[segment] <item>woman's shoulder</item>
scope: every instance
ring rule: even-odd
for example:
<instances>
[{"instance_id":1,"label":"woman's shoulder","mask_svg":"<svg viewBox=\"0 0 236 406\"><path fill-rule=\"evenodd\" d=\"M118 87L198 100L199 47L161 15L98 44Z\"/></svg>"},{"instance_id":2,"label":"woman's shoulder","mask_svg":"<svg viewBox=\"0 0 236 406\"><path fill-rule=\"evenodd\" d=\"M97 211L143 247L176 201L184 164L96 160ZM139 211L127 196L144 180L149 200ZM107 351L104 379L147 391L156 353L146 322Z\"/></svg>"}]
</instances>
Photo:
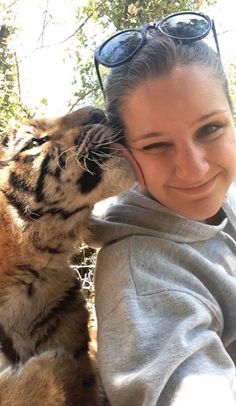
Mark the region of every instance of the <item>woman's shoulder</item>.
<instances>
[{"instance_id":1,"label":"woman's shoulder","mask_svg":"<svg viewBox=\"0 0 236 406\"><path fill-rule=\"evenodd\" d=\"M224 200L222 207L225 214L231 224L235 227L236 221L236 177L233 182L230 186L228 190L227 194Z\"/></svg>"},{"instance_id":2,"label":"woman's shoulder","mask_svg":"<svg viewBox=\"0 0 236 406\"><path fill-rule=\"evenodd\" d=\"M236 177L230 186L227 194L225 200L224 204L229 205L236 215Z\"/></svg>"}]
</instances>

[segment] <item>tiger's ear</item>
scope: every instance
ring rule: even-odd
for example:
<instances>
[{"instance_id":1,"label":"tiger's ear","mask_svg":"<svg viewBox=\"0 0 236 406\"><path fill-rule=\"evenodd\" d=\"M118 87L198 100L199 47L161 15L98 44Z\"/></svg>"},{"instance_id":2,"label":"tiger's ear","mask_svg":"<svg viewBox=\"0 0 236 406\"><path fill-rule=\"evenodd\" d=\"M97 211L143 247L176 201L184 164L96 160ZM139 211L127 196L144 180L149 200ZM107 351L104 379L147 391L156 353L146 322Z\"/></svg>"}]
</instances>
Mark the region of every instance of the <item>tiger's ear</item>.
<instances>
[{"instance_id":1,"label":"tiger's ear","mask_svg":"<svg viewBox=\"0 0 236 406\"><path fill-rule=\"evenodd\" d=\"M30 134L34 135L35 132L33 124L24 122L20 126L16 128L12 128L6 131L6 132L0 140L0 149L3 153L8 151L14 148L15 143L19 137L25 134Z\"/></svg>"},{"instance_id":2,"label":"tiger's ear","mask_svg":"<svg viewBox=\"0 0 236 406\"><path fill-rule=\"evenodd\" d=\"M16 129L8 131L5 135L4 133L3 137L0 140L0 148L2 149L6 149L8 148L10 143L16 138L16 134L17 130Z\"/></svg>"},{"instance_id":3,"label":"tiger's ear","mask_svg":"<svg viewBox=\"0 0 236 406\"><path fill-rule=\"evenodd\" d=\"M25 120L15 126L11 126L7 127L5 132L1 138L0 136L0 147L4 148L8 148L10 144L11 144L16 140L20 133L21 134L27 132L32 132L30 128L33 127L33 123L32 125L29 120Z\"/></svg>"},{"instance_id":4,"label":"tiger's ear","mask_svg":"<svg viewBox=\"0 0 236 406\"><path fill-rule=\"evenodd\" d=\"M14 137L15 136L13 131L9 131L0 138L0 161L6 159L7 151L9 150L9 146L11 142L11 141Z\"/></svg>"},{"instance_id":5,"label":"tiger's ear","mask_svg":"<svg viewBox=\"0 0 236 406\"><path fill-rule=\"evenodd\" d=\"M1 140L1 147L3 147L3 148L8 146L9 140L9 135L5 135Z\"/></svg>"},{"instance_id":6,"label":"tiger's ear","mask_svg":"<svg viewBox=\"0 0 236 406\"><path fill-rule=\"evenodd\" d=\"M89 120L88 124L98 124L103 123L103 124L107 122L107 119L104 112L101 109L95 108L94 109L93 108L89 114Z\"/></svg>"}]
</instances>

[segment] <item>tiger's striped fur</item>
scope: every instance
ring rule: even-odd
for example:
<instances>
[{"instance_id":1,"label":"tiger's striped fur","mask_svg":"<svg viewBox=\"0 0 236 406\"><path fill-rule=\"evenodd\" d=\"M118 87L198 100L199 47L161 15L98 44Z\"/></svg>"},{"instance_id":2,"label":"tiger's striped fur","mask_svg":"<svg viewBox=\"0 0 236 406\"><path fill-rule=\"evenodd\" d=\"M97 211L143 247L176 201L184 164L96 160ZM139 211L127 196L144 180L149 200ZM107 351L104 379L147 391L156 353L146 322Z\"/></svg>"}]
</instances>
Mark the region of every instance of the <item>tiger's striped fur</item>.
<instances>
[{"instance_id":1,"label":"tiger's striped fur","mask_svg":"<svg viewBox=\"0 0 236 406\"><path fill-rule=\"evenodd\" d=\"M80 244L87 232L87 223L94 203L128 188L134 180L127 162L112 151L112 143L115 139L114 135L105 123L105 117L100 110L87 107L55 120L33 120L7 140L7 144L3 149L0 156L0 406L59 406L98 405L97 385L93 362L89 354L88 315L78 279L68 264L68 260L74 249L75 244Z\"/></svg>"}]
</instances>

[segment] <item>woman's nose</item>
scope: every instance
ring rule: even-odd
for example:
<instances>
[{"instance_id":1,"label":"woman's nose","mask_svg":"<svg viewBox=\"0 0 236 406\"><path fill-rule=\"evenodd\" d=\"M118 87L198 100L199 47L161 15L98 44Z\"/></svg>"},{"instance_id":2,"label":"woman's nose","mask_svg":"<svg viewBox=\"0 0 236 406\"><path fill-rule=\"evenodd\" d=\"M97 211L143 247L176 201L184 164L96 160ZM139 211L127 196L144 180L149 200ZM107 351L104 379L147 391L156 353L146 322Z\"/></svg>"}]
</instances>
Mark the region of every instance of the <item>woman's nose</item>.
<instances>
[{"instance_id":1,"label":"woman's nose","mask_svg":"<svg viewBox=\"0 0 236 406\"><path fill-rule=\"evenodd\" d=\"M179 178L193 181L195 180L196 182L202 178L209 170L209 164L207 160L206 152L202 147L194 145L182 147L176 152L176 159L175 164L176 170L176 174Z\"/></svg>"}]
</instances>

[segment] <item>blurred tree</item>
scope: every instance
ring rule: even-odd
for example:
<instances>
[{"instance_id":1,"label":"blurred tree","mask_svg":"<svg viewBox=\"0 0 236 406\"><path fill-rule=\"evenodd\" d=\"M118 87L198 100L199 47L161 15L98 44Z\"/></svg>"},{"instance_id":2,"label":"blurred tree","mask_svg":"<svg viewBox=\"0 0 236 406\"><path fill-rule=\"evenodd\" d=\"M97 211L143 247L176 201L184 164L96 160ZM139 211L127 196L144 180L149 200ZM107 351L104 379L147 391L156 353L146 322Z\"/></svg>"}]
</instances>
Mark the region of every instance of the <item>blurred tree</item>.
<instances>
[{"instance_id":1,"label":"blurred tree","mask_svg":"<svg viewBox=\"0 0 236 406\"><path fill-rule=\"evenodd\" d=\"M144 0L88 0L87 5L78 7L77 12L77 16L80 27L76 35L78 44L76 54L77 58L75 70L75 78L74 83L78 89L74 94L73 101L71 101L71 109L77 104L96 103L94 104L103 105L103 98L100 91L93 64L93 51L101 42L117 31L131 27L140 27L146 22L156 21L171 13L183 10L200 10L203 5L207 5L214 4L216 0L150 0L144 4ZM85 24L81 24L84 20Z\"/></svg>"},{"instance_id":2,"label":"blurred tree","mask_svg":"<svg viewBox=\"0 0 236 406\"><path fill-rule=\"evenodd\" d=\"M230 63L227 70L227 75L229 82L229 86L231 98L232 99L233 109L235 121L236 123L236 61L234 61Z\"/></svg>"},{"instance_id":3,"label":"blurred tree","mask_svg":"<svg viewBox=\"0 0 236 406\"><path fill-rule=\"evenodd\" d=\"M162 18L167 15L179 11L186 10L199 10L204 3L213 4L214 0L205 1L203 0L181 0L177 1L173 0L150 0L144 4L144 0L113 0L112 2L108 0L101 1L93 0L89 0L87 8L90 12L94 9L93 17L100 20L105 16L108 21L113 23L116 30L119 30L127 28L140 26L146 22L155 21Z\"/></svg>"},{"instance_id":4,"label":"blurred tree","mask_svg":"<svg viewBox=\"0 0 236 406\"><path fill-rule=\"evenodd\" d=\"M4 24L0 26L0 139L5 132L8 125L14 120L14 122L26 116L29 116L29 111L22 104L20 98L20 87L18 73L18 65L16 55L11 46L11 38L14 33L15 29L10 25ZM0 3L0 7L3 5ZM10 16L8 20L10 20Z\"/></svg>"}]
</instances>

